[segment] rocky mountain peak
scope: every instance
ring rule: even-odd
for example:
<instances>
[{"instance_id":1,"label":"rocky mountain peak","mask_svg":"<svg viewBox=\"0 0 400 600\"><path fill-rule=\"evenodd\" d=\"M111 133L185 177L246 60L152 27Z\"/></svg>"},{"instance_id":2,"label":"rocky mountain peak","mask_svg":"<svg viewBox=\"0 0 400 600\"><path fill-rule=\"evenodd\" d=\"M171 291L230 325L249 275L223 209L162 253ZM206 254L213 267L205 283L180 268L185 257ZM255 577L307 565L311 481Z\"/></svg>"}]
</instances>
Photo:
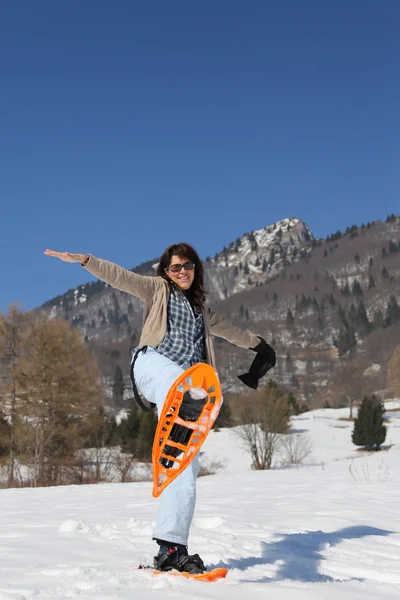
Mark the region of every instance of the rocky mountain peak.
<instances>
[{"instance_id":1,"label":"rocky mountain peak","mask_svg":"<svg viewBox=\"0 0 400 600\"><path fill-rule=\"evenodd\" d=\"M247 233L226 247L212 259L206 259L206 276L207 288L212 296L216 299L222 299L240 291L265 283L275 277L282 269L305 255L311 248L314 238L308 226L298 218L291 217L281 220L262 229Z\"/></svg>"}]
</instances>

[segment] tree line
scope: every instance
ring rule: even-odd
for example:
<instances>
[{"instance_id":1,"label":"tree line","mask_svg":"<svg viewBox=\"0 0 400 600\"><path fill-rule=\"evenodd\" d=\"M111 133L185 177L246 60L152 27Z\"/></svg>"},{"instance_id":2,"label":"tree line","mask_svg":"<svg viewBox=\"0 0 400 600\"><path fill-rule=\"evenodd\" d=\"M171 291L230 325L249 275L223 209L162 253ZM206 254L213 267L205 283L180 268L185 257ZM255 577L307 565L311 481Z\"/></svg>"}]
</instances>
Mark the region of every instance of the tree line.
<instances>
[{"instance_id":1,"label":"tree line","mask_svg":"<svg viewBox=\"0 0 400 600\"><path fill-rule=\"evenodd\" d=\"M97 362L79 332L64 320L50 318L46 313L24 312L14 305L6 314L0 316L0 479L9 486L26 485L37 486L67 483L82 483L102 478L101 463L103 459L97 451L96 465L93 465L93 451L118 446L129 456L130 463L136 460L151 460L151 451L156 423L156 414L148 415L138 411L134 405L128 406L126 418L117 421L115 415L108 414L105 404L105 387Z\"/></svg>"}]
</instances>

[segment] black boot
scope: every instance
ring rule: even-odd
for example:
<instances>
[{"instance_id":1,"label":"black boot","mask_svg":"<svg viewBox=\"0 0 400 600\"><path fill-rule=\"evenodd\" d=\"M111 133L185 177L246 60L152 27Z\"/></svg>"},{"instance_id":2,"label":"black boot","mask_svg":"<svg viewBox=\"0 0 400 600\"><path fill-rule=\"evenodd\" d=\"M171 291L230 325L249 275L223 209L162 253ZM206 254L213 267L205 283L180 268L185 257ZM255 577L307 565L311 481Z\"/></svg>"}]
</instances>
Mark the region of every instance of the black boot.
<instances>
[{"instance_id":1,"label":"black boot","mask_svg":"<svg viewBox=\"0 0 400 600\"><path fill-rule=\"evenodd\" d=\"M203 390L204 394L204 398L194 398L191 394L191 390L187 390L184 394L178 416L187 421L197 421L208 398L207 393ZM169 438L171 440L186 446L190 440L193 433L193 430L178 424L173 424ZM165 447L165 453L173 457L179 457L182 451L178 448L167 445ZM160 459L160 463L167 468L172 468L174 465L174 461L163 457Z\"/></svg>"},{"instance_id":2,"label":"black boot","mask_svg":"<svg viewBox=\"0 0 400 600\"><path fill-rule=\"evenodd\" d=\"M189 421L197 421L208 399L207 393L201 388L195 388L194 390L192 389L187 390L184 394L180 409L178 415L183 419ZM203 397L198 397L201 395Z\"/></svg>"},{"instance_id":3,"label":"black boot","mask_svg":"<svg viewBox=\"0 0 400 600\"><path fill-rule=\"evenodd\" d=\"M162 540L157 540L157 542L160 546L159 552L154 558L154 568L161 571L169 571L174 569L183 572L187 572L193 574L203 573L206 569L202 560L198 554L188 555L187 547L183 545L170 543Z\"/></svg>"}]
</instances>

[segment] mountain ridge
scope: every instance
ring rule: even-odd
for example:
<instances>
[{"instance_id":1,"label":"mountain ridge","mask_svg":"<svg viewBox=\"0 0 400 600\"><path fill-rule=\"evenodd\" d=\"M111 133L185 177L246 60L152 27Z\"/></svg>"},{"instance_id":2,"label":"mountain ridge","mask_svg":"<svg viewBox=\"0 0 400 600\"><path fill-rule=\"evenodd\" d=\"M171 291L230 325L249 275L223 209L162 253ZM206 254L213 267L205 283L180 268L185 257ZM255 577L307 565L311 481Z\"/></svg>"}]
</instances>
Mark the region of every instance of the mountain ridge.
<instances>
[{"instance_id":1,"label":"mountain ridge","mask_svg":"<svg viewBox=\"0 0 400 600\"><path fill-rule=\"evenodd\" d=\"M394 316L400 295L400 267L397 253L400 249L400 218L390 214L386 220L348 227L344 233L338 231L324 239L316 239L307 225L300 219L292 217L245 234L225 247L212 258L208 256L204 261L205 279L209 302L236 324L253 330L275 344L280 359L273 375L280 383L292 389L313 405L320 405L324 397L323 386L327 387L339 365L338 358L357 351L366 356L374 355L368 349L370 340L392 337L397 321L386 323L388 304L394 298ZM137 344L142 322L141 301L98 281L83 285L45 303L42 308L55 317L65 318L80 329L86 340L99 357L104 375L110 380L117 365L127 374L129 363L129 348ZM220 377L228 391L240 392L236 375L249 365L249 353L216 338L216 346ZM154 259L137 266L134 271L154 275L158 260ZM384 363L387 358L383 343L379 342ZM392 340L386 347L394 346Z\"/></svg>"}]
</instances>

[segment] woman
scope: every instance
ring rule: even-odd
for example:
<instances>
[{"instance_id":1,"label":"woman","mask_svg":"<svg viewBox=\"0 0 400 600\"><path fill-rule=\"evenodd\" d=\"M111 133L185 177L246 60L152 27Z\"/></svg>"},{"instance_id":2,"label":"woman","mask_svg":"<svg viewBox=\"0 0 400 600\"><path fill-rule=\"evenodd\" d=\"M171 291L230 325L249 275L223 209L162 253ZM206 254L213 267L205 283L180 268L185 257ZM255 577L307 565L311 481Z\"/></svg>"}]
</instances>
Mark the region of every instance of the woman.
<instances>
[{"instance_id":1,"label":"woman","mask_svg":"<svg viewBox=\"0 0 400 600\"><path fill-rule=\"evenodd\" d=\"M46 255L56 257L66 262L78 262L92 274L115 288L139 297L144 302L144 321L139 348L146 347L146 352L139 352L135 354L134 375L136 384L147 400L155 404L160 415L167 394L171 386L186 368L198 362L207 362L215 368L215 358L210 335L221 337L238 346L250 349L258 353L248 374L239 377L250 387L257 387L258 380L275 362L275 352L262 338L249 331L237 328L220 317L206 305L202 263L196 251L186 242L168 246L161 256L156 276L144 276L136 274L111 262L89 255L45 250ZM187 549L188 538L196 501L196 479L198 472L198 456L189 465L162 493L153 538L159 545L159 552L154 558L154 567L160 570L175 569L192 573L202 573L205 569L204 564L198 554L189 555ZM189 392L194 400L201 399L201 390L194 388Z\"/></svg>"}]
</instances>

